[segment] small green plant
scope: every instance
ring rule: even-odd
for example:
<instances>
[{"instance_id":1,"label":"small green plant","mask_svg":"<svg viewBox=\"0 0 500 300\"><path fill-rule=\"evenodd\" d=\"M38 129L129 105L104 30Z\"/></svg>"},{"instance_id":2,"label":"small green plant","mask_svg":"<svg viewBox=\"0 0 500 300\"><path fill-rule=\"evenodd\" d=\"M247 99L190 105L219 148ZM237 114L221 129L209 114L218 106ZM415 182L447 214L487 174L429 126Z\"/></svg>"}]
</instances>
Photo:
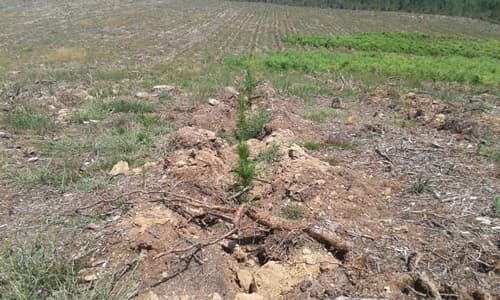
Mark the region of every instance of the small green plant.
<instances>
[{"instance_id":1,"label":"small green plant","mask_svg":"<svg viewBox=\"0 0 500 300\"><path fill-rule=\"evenodd\" d=\"M283 207L281 211L281 214L284 218L292 220L299 220L303 218L304 217L304 213L302 207L296 204L291 204Z\"/></svg>"},{"instance_id":2,"label":"small green plant","mask_svg":"<svg viewBox=\"0 0 500 300\"><path fill-rule=\"evenodd\" d=\"M315 151L320 150L321 146L320 144L313 142L307 142L304 144L304 148L308 149L306 150Z\"/></svg>"},{"instance_id":3,"label":"small green plant","mask_svg":"<svg viewBox=\"0 0 500 300\"><path fill-rule=\"evenodd\" d=\"M338 165L338 162L336 158L334 157L330 157L332 158L328 159L328 163L332 166L334 166Z\"/></svg>"},{"instance_id":4,"label":"small green plant","mask_svg":"<svg viewBox=\"0 0 500 300\"><path fill-rule=\"evenodd\" d=\"M244 99L244 97L241 93L238 97L237 108L237 116L236 120L235 129L236 138L240 140L245 140L247 139L246 132L247 123L246 114L246 107Z\"/></svg>"},{"instance_id":5,"label":"small green plant","mask_svg":"<svg viewBox=\"0 0 500 300\"><path fill-rule=\"evenodd\" d=\"M50 129L51 123L48 114L39 110L33 108L27 107L17 107L11 111L1 118L2 123L3 123L15 133L20 133L28 130L37 132L38 134L42 134L46 132Z\"/></svg>"},{"instance_id":6,"label":"small green plant","mask_svg":"<svg viewBox=\"0 0 500 300\"><path fill-rule=\"evenodd\" d=\"M217 132L217 136L222 139L226 141L229 145L232 145L236 143L237 142L234 136L230 134L225 131L220 130L218 131Z\"/></svg>"},{"instance_id":7,"label":"small green plant","mask_svg":"<svg viewBox=\"0 0 500 300\"><path fill-rule=\"evenodd\" d=\"M113 101L108 103L104 103L103 106L104 109L111 111L115 113L135 113L139 114L150 113L154 112L154 107L151 103L129 100L130 101L124 100Z\"/></svg>"},{"instance_id":8,"label":"small green plant","mask_svg":"<svg viewBox=\"0 0 500 300\"><path fill-rule=\"evenodd\" d=\"M342 150L351 150L355 147L354 146L352 143L348 142L337 142L331 143L331 142L327 144L330 148L331 147Z\"/></svg>"},{"instance_id":9,"label":"small green plant","mask_svg":"<svg viewBox=\"0 0 500 300\"><path fill-rule=\"evenodd\" d=\"M260 162L264 162L268 164L270 164L277 160L278 154L278 149L276 145L273 145L261 153L257 156L256 161Z\"/></svg>"},{"instance_id":10,"label":"small green plant","mask_svg":"<svg viewBox=\"0 0 500 300\"><path fill-rule=\"evenodd\" d=\"M246 187L250 185L254 177L255 171L255 163L249 160L249 149L247 143L241 140L237 147L237 153L239 158L237 167L236 168L236 172L238 179L239 183L242 187Z\"/></svg>"},{"instance_id":11,"label":"small green plant","mask_svg":"<svg viewBox=\"0 0 500 300\"><path fill-rule=\"evenodd\" d=\"M315 122L320 123L324 123L336 117L338 117L338 112L335 111L331 109L321 108L308 108L304 113L304 117Z\"/></svg>"},{"instance_id":12,"label":"small green plant","mask_svg":"<svg viewBox=\"0 0 500 300\"><path fill-rule=\"evenodd\" d=\"M262 132L264 125L270 121L271 117L270 113L264 111L260 111L256 112L249 116L247 116L246 111L246 107L243 96L241 94L238 98L237 116L235 133L238 140L247 140L253 138L257 138Z\"/></svg>"},{"instance_id":13,"label":"small green plant","mask_svg":"<svg viewBox=\"0 0 500 300\"><path fill-rule=\"evenodd\" d=\"M74 112L69 116L69 120L71 123L75 123L80 124L87 121L94 120L101 120L105 119L107 115L106 113L98 104L94 103L89 103L78 110Z\"/></svg>"},{"instance_id":14,"label":"small green plant","mask_svg":"<svg viewBox=\"0 0 500 300\"><path fill-rule=\"evenodd\" d=\"M249 67L246 68L246 69L244 81L243 82L245 91L248 101L250 101L252 100L254 91L257 85L252 75L252 73Z\"/></svg>"},{"instance_id":15,"label":"small green plant","mask_svg":"<svg viewBox=\"0 0 500 300\"><path fill-rule=\"evenodd\" d=\"M429 193L433 191L430 180L429 178L425 179L424 180L422 176L419 176L416 181L412 182L410 186L410 190L414 193L417 194Z\"/></svg>"},{"instance_id":16,"label":"small green plant","mask_svg":"<svg viewBox=\"0 0 500 300\"><path fill-rule=\"evenodd\" d=\"M493 197L493 205L496 216L500 218L500 195L497 195Z\"/></svg>"}]
</instances>

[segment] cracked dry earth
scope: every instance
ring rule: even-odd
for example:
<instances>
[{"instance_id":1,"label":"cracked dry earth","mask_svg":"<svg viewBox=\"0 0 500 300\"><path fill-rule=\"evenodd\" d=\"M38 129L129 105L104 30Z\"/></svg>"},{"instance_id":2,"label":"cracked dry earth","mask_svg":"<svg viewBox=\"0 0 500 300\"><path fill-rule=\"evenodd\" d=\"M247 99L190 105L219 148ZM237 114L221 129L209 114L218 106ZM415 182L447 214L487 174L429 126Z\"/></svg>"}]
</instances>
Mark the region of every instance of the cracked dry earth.
<instances>
[{"instance_id":1,"label":"cracked dry earth","mask_svg":"<svg viewBox=\"0 0 500 300\"><path fill-rule=\"evenodd\" d=\"M144 165L145 173L123 175L114 186L98 195L68 194L63 195L47 194L46 198L74 204L64 206L62 218L74 212L82 216L102 216L101 224L90 223L80 234L74 257L84 257L87 266L81 277L90 280L109 274L119 274L116 288L134 288L138 299L339 299L346 296L382 299L496 299L500 296L499 221L492 207L491 198L499 191L500 171L496 163L475 154L476 148L486 136L499 136L499 99L491 95L478 95L469 101L483 101L491 105L489 112L477 112L419 93L401 93L396 96L400 104L395 107L385 85L354 101L342 103L336 108L331 108L332 99L325 97L317 100L321 108L334 110L338 117L321 124L304 118L304 103L299 99L285 99L277 95L267 82L258 88L259 97L251 110L267 109L274 117L265 127L259 139L249 140L250 156L258 161L257 174L245 198L231 189L235 182L236 146L221 138L216 132L232 132L236 102L234 95L226 89L217 96L218 104L201 104L192 113L177 109L175 132L164 137L162 144L174 147L163 159ZM8 205L15 212L9 217L2 216L2 223L12 222L23 209L35 211L37 207L24 208L18 194L7 191ZM432 185L432 192L417 194L410 184L427 179ZM81 197L90 198L89 205L79 206L73 200ZM306 141L322 145L316 150L306 150ZM258 160L264 152L275 155L268 161ZM320 238L309 232L320 232L331 239ZM184 100L179 96L175 105L182 106Z\"/></svg>"}]
</instances>

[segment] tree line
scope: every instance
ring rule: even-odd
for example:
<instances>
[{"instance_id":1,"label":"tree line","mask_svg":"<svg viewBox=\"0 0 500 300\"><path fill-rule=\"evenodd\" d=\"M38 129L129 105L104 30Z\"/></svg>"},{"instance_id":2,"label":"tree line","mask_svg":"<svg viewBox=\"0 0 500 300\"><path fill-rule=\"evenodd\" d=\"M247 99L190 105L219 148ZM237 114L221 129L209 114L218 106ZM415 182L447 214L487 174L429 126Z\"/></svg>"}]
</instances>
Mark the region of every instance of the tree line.
<instances>
[{"instance_id":1,"label":"tree line","mask_svg":"<svg viewBox=\"0 0 500 300\"><path fill-rule=\"evenodd\" d=\"M360 10L401 11L432 14L438 14L479 18L500 23L500 0L234 0L237 1L260 2L283 4L301 6L312 6L328 8L351 9Z\"/></svg>"}]
</instances>

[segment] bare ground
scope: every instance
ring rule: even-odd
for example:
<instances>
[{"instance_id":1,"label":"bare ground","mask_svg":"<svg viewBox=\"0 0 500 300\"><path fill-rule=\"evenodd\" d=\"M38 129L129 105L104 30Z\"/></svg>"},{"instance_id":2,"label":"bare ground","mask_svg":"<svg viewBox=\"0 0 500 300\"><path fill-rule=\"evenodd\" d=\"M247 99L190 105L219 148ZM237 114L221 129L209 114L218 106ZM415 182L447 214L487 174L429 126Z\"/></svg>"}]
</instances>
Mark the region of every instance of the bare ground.
<instances>
[{"instance_id":1,"label":"bare ground","mask_svg":"<svg viewBox=\"0 0 500 300\"><path fill-rule=\"evenodd\" d=\"M382 86L353 102L339 102L327 97L318 99L321 108L335 111L338 117L322 124L304 118L304 104L298 99L285 99L276 95L269 84L260 85L254 109L263 108L272 112L273 120L266 126L260 138L249 142L252 158L273 148L277 152L270 162L259 162L258 175L245 199L239 198L231 188L235 181L233 171L237 159L234 148L216 134L222 130L231 132L234 122L235 98L221 90L218 105L200 104L193 111L184 109L188 94L176 93L172 112L176 113L175 131L161 140L166 145L174 145L174 149L162 159L144 166L145 172L121 177L117 183L98 194L79 192L61 194L42 190L23 190L13 187L2 187L2 230L10 232L35 228L50 215L56 232L63 235L75 219L82 224L73 255L85 257L88 267L81 276L89 280L118 272L118 285L136 288L140 299L218 299L247 299L241 293L256 293L266 299L327 299L345 295L377 298L494 299L499 297L498 219L492 206L492 200L499 187L500 171L496 163L477 155L477 146L490 135L499 135L498 97L485 94L469 100L489 103L493 108L486 112L473 111L418 92L397 94L398 106L390 95L391 86ZM308 233L308 228L314 227L335 238L336 243L329 243ZM244 200L254 214L246 212L236 222L238 203ZM2 147L12 148L16 143L16 136L2 139ZM319 150L305 150L305 142L320 144ZM420 193L415 189L418 183L424 184L425 190Z\"/></svg>"}]
</instances>

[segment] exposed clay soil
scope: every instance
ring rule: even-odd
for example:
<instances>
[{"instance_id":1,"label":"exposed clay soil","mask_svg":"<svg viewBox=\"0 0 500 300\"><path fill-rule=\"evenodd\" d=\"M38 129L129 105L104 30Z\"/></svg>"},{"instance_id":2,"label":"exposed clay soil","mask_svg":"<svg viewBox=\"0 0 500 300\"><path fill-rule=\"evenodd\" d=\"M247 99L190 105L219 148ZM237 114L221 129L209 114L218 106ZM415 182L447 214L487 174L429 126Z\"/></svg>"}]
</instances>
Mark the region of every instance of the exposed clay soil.
<instances>
[{"instance_id":1,"label":"exposed clay soil","mask_svg":"<svg viewBox=\"0 0 500 300\"><path fill-rule=\"evenodd\" d=\"M173 145L174 149L164 159L144 165L144 174L122 176L116 185L95 196L81 192L62 195L40 191L27 192L0 187L5 199L1 204L12 213L2 215L2 224L36 224L40 208L22 203L23 198L57 210L63 219L71 215L102 216L103 222L97 225L90 223L80 236L74 256L84 257L87 267L81 277L90 280L108 274L118 274L117 288L137 288L138 299L334 299L343 295L395 299L498 299L500 295L499 219L495 215L491 200L500 187L500 171L495 163L475 155L475 149L487 136L500 134L499 98L483 94L470 101L483 101L493 106L489 112L475 112L417 92L398 95L400 104L395 108L386 87L381 87L357 101L344 103L331 108L333 99L320 98L320 107L337 111L339 117L325 123L317 123L303 118L304 104L296 99L284 99L276 95L268 83L260 86L252 110L263 109L273 112L273 120L265 126L260 138L248 141L252 159L273 148L277 153L271 163L259 162L257 176L245 197L238 197L235 188L236 147L218 136L221 131L232 133L235 114L235 96L229 91L221 91L218 105L201 104L193 110L184 108L186 95L179 93L170 111L166 111L177 130L164 138L160 145ZM292 227L267 225L245 214L235 223L238 205L246 206L276 223L296 224ZM313 226L335 238L347 251L307 234L307 226ZM433 188L432 192L417 194L409 186L417 180L429 180ZM312 151L304 149L305 141L331 145ZM299 220L286 220L291 211L300 211ZM74 199L87 199L84 207Z\"/></svg>"}]
</instances>

